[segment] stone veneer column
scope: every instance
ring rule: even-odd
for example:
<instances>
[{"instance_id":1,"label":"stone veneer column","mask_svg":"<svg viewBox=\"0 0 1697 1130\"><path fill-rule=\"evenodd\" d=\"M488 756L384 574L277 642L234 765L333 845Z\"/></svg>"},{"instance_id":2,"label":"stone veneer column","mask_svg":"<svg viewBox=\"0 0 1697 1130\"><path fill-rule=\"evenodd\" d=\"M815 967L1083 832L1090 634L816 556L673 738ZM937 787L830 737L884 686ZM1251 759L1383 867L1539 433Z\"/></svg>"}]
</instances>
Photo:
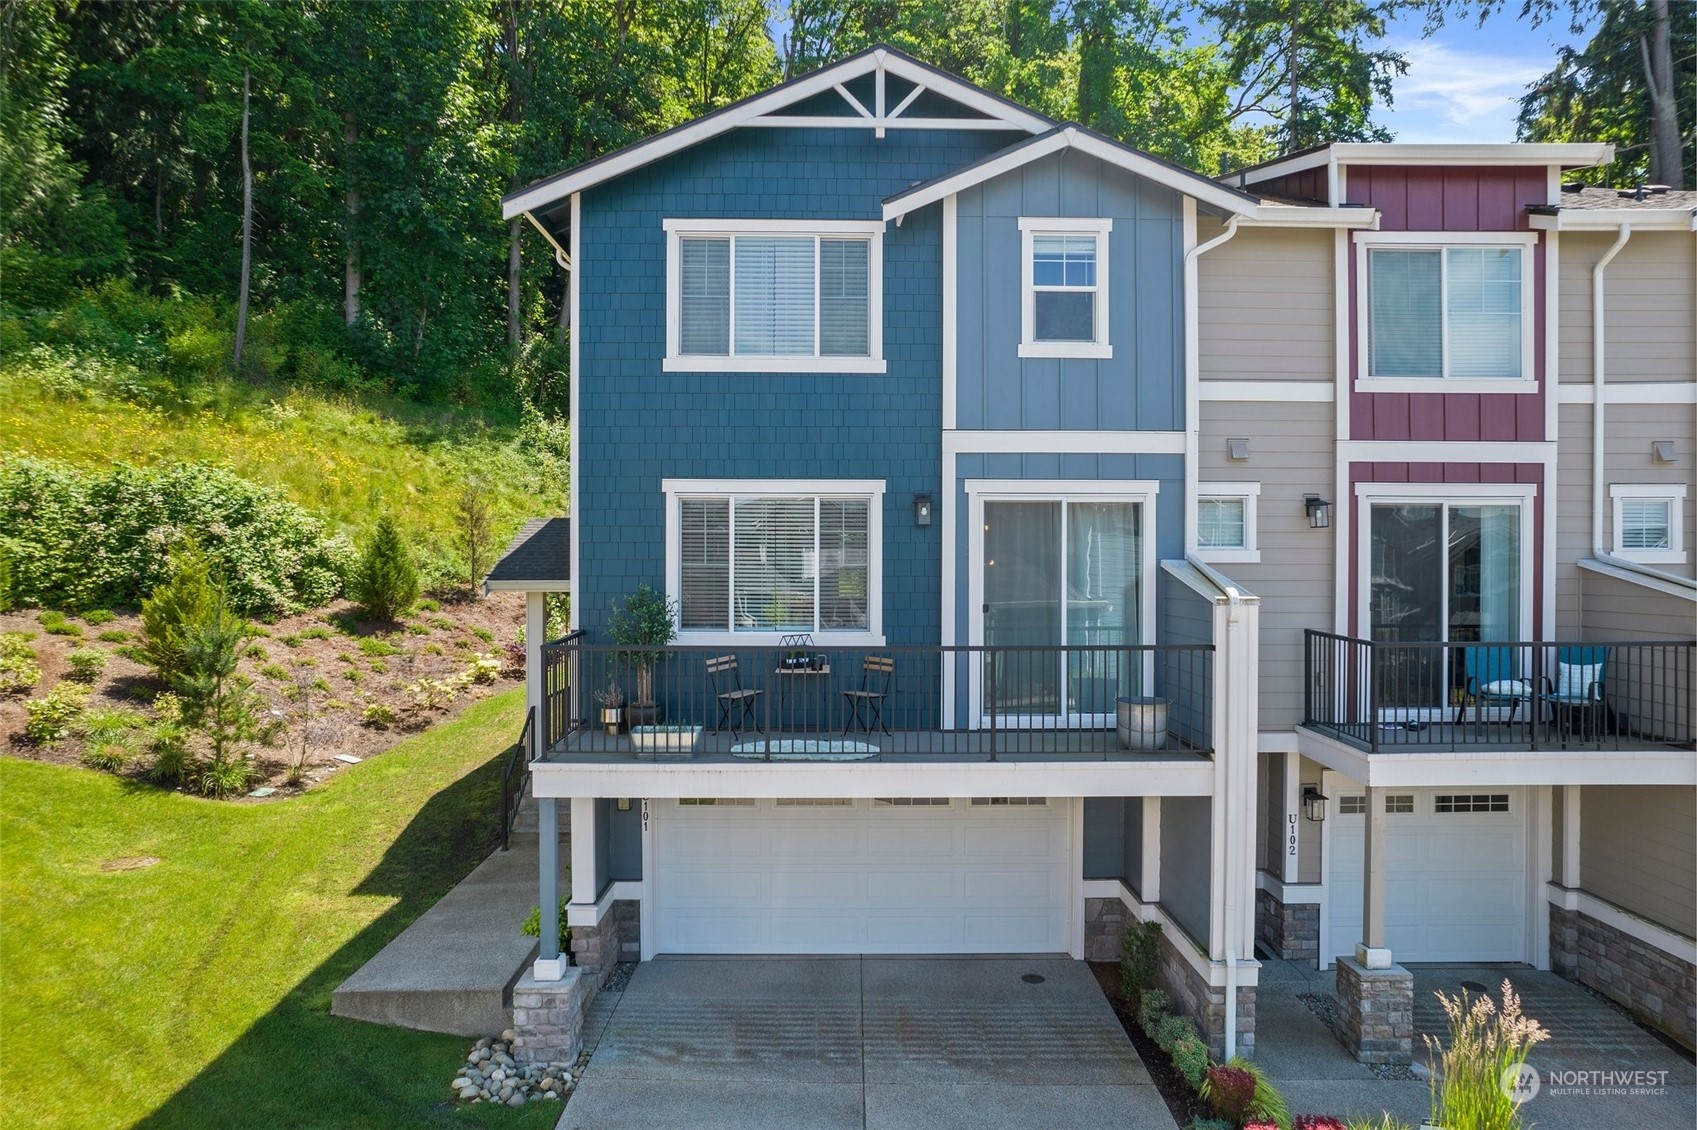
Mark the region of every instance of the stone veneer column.
<instances>
[{"instance_id":1,"label":"stone veneer column","mask_svg":"<svg viewBox=\"0 0 1697 1130\"><path fill-rule=\"evenodd\" d=\"M1366 968L1355 957L1340 957L1336 961L1337 994L1346 1047L1361 1063L1409 1065L1413 1060L1413 973L1395 963L1386 968Z\"/></svg>"},{"instance_id":2,"label":"stone veneer column","mask_svg":"<svg viewBox=\"0 0 1697 1130\"><path fill-rule=\"evenodd\" d=\"M539 981L527 974L513 986L513 1026L516 1036L513 1045L513 1058L520 1063L575 1063L581 1046L585 1004L592 989L591 980L576 968L569 968L562 979L555 981Z\"/></svg>"},{"instance_id":3,"label":"stone veneer column","mask_svg":"<svg viewBox=\"0 0 1697 1130\"><path fill-rule=\"evenodd\" d=\"M1175 942L1164 929L1159 935L1156 978L1158 986L1170 997L1174 1012L1188 1017L1198 1025L1211 1057L1219 1061L1225 1057L1226 991L1224 985L1214 986L1177 950L1176 945L1189 945L1188 938ZM1256 1017L1256 987L1240 985L1237 989L1237 1053L1247 1058L1254 1056Z\"/></svg>"},{"instance_id":4,"label":"stone veneer column","mask_svg":"<svg viewBox=\"0 0 1697 1130\"><path fill-rule=\"evenodd\" d=\"M602 920L596 926L574 926L572 930L571 951L573 962L598 985L604 983L610 976L615 965L620 962L640 960L640 903L635 900L614 900Z\"/></svg>"},{"instance_id":5,"label":"stone veneer column","mask_svg":"<svg viewBox=\"0 0 1697 1130\"><path fill-rule=\"evenodd\" d=\"M1118 898L1086 898L1085 906L1084 940L1086 961L1118 961L1122 956L1124 930L1129 919L1125 904Z\"/></svg>"},{"instance_id":6,"label":"stone veneer column","mask_svg":"<svg viewBox=\"0 0 1697 1130\"><path fill-rule=\"evenodd\" d=\"M1257 937L1261 945L1277 957L1288 960L1316 960L1318 956L1319 908L1317 904L1283 903L1269 891L1259 890L1257 894L1256 917Z\"/></svg>"}]
</instances>

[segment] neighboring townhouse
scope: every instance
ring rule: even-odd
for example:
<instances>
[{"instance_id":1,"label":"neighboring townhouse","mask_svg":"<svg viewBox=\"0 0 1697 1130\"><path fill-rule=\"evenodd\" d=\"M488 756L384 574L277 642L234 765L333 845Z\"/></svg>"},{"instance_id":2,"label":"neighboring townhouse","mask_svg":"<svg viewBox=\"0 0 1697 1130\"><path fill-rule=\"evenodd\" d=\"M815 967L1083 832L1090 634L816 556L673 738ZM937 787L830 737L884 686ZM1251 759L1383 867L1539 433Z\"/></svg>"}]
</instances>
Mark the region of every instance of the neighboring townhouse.
<instances>
[{"instance_id":1,"label":"neighboring townhouse","mask_svg":"<svg viewBox=\"0 0 1697 1130\"><path fill-rule=\"evenodd\" d=\"M570 804L573 958L592 982L621 958L675 953L1065 953L1112 960L1129 919L1162 925L1161 979L1219 1053L1253 1050L1257 939L1326 962L1368 940L1370 965L1389 965L1405 910L1360 912L1383 902L1383 824L1354 812L1393 787L1491 808L1505 788L1513 823L1485 846L1512 857L1526 927L1469 957L1548 962L1541 860L1556 859L1555 796L1593 851L1606 827L1596 786L1691 784L1689 652L1646 645L1650 663L1683 662L1688 696L1655 690L1666 741L1644 738L1643 715L1559 706L1549 694L1520 749L1499 739L1477 755L1373 751L1381 714L1405 743L1456 729L1507 731L1509 683L1553 662L1557 607L1548 484L1559 400L1546 392L1543 312L1553 232L1527 229L1527 207L1556 199L1554 169L1603 159L1606 146L1538 151L1535 189L1480 212L1459 240L1416 238L1373 174L1337 164L1335 193L1294 184L1279 168L1222 184L1071 125L1055 122L881 46L509 196L571 271L572 517L528 525L491 575L488 587L527 592L532 773L548 892L564 863L551 850L561 800ZM1355 272L1383 271L1388 306L1423 312L1432 258L1482 297L1476 323L1450 331L1501 362L1494 334L1519 317L1515 393L1468 386L1474 432L1437 396L1356 376ZM1471 585L1473 636L1430 625L1430 643L1393 702L1366 693L1379 657L1350 638L1429 642L1408 598L1398 635L1375 634L1377 600L1353 599L1385 564L1354 532L1370 528L1383 505L1427 533L1395 553L1427 552L1383 586ZM1499 707L1422 699L1444 693L1458 640L1511 640ZM622 633L612 609L645 583L674 601L677 639L666 646ZM1477 200L1494 200L1525 146L1467 156ZM1419 895L1426 914L1481 871L1449 865ZM545 593L570 592L572 633L546 644ZM1472 553L1435 583L1431 538L1471 539ZM569 977L544 900L542 985ZM1390 349L1405 370L1424 360L1425 323L1406 326ZM1672 429L1675 476L1691 472L1690 398ZM1676 584L1597 558L1598 582ZM1622 694L1624 660L1592 680ZM1317 698L1307 657L1318 657L1327 688ZM1630 496L1636 522L1661 496ZM1371 248L1411 253L1403 262L1370 260Z\"/></svg>"},{"instance_id":2,"label":"neighboring townhouse","mask_svg":"<svg viewBox=\"0 0 1697 1130\"><path fill-rule=\"evenodd\" d=\"M1340 994L1368 982L1407 982L1399 963L1515 961L1558 970L1613 997L1688 1045L1694 1042L1693 936L1697 934L1697 804L1691 751L1697 591L1688 539L1697 438L1697 194L1564 188L1563 171L1608 159L1602 146L1422 146L1336 144L1233 175L1229 182L1262 194L1375 209L1374 231L1311 233L1241 231L1202 261L1202 497L1229 517L1199 554L1262 596L1258 938L1274 954L1340 963ZM1327 503L1312 523L1303 499Z\"/></svg>"}]
</instances>

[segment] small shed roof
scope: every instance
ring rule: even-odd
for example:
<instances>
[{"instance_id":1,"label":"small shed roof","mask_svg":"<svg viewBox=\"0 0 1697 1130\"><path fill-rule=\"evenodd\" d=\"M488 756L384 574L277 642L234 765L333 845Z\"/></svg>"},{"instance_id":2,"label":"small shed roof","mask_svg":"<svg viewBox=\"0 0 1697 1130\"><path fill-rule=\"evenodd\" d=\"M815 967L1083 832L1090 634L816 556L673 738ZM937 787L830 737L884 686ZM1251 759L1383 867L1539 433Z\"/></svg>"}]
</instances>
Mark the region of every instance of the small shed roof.
<instances>
[{"instance_id":1,"label":"small shed roof","mask_svg":"<svg viewBox=\"0 0 1697 1130\"><path fill-rule=\"evenodd\" d=\"M570 590L571 520L566 517L529 519L506 548L485 579L483 587L485 592L504 591L562 592Z\"/></svg>"}]
</instances>

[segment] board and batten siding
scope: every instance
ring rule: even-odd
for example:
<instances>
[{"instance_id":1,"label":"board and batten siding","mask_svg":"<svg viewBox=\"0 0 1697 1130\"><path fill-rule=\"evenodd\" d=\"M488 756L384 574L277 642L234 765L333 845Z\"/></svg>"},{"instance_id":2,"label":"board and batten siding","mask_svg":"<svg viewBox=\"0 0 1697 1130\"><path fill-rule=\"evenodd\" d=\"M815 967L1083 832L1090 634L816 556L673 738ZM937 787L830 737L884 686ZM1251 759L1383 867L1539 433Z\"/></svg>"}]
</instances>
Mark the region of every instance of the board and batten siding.
<instances>
[{"instance_id":1,"label":"board and batten siding","mask_svg":"<svg viewBox=\"0 0 1697 1130\"><path fill-rule=\"evenodd\" d=\"M1118 879L1134 894L1140 894L1141 880L1142 814L1143 799L1139 797L1084 798L1083 860L1085 880Z\"/></svg>"},{"instance_id":2,"label":"board and batten siding","mask_svg":"<svg viewBox=\"0 0 1697 1130\"><path fill-rule=\"evenodd\" d=\"M957 427L964 430L1175 430L1184 427L1182 272L1183 240L1182 198L1177 192L1072 150L1049 156L958 193L957 215ZM1111 359L1019 358L1023 300L1020 217L1110 218L1114 224L1108 239L1108 338L1114 352Z\"/></svg>"},{"instance_id":3,"label":"board and batten siding","mask_svg":"<svg viewBox=\"0 0 1697 1130\"><path fill-rule=\"evenodd\" d=\"M1697 789L1686 787L1612 786L1585 786L1580 802L1580 887L1588 893L1687 937L1697 937Z\"/></svg>"},{"instance_id":4,"label":"board and batten siding","mask_svg":"<svg viewBox=\"0 0 1697 1130\"><path fill-rule=\"evenodd\" d=\"M894 131L880 140L869 130L744 129L721 136L584 192L578 238L580 366L573 469L580 487L573 534L581 540L577 621L598 640L612 603L644 582L661 588L666 577L663 479L876 479L885 482L882 578L885 634L891 643L934 643L940 633L940 541L935 528L916 528L906 502L915 492L937 490L940 478L941 374L941 207L922 209L883 235L883 374L665 372L666 218L880 220L883 197L976 160L1016 139L997 131Z\"/></svg>"},{"instance_id":5,"label":"board and batten siding","mask_svg":"<svg viewBox=\"0 0 1697 1130\"><path fill-rule=\"evenodd\" d=\"M1669 232L1636 232L1605 270L1605 380L1610 383L1697 381L1697 235ZM1596 264L1614 242L1615 234L1567 232L1560 237L1559 369L1562 382L1589 383L1593 377L1592 272Z\"/></svg>"},{"instance_id":6,"label":"board and batten siding","mask_svg":"<svg viewBox=\"0 0 1697 1130\"><path fill-rule=\"evenodd\" d=\"M1334 235L1330 230L1242 229L1231 239L1198 259L1199 366L1202 379L1234 380L1331 381L1335 376L1333 263ZM1221 224L1203 217L1198 222L1198 242L1206 242L1223 232Z\"/></svg>"},{"instance_id":7,"label":"board and batten siding","mask_svg":"<svg viewBox=\"0 0 1697 1130\"><path fill-rule=\"evenodd\" d=\"M1302 498L1314 492L1330 499L1335 494L1334 409L1330 403L1202 401L1199 473L1203 482L1260 482L1257 506L1258 563L1223 562L1213 567L1260 597L1260 729L1288 730L1301 721L1303 706L1303 645L1305 629L1331 630L1334 616L1334 538L1339 522L1327 531L1310 529ZM1249 439L1250 457L1246 463L1227 459L1227 440L1236 437Z\"/></svg>"},{"instance_id":8,"label":"board and batten siding","mask_svg":"<svg viewBox=\"0 0 1697 1130\"><path fill-rule=\"evenodd\" d=\"M1160 872L1160 904L1192 940L1206 948L1210 936L1212 812L1212 797L1172 797L1161 799Z\"/></svg>"}]
</instances>

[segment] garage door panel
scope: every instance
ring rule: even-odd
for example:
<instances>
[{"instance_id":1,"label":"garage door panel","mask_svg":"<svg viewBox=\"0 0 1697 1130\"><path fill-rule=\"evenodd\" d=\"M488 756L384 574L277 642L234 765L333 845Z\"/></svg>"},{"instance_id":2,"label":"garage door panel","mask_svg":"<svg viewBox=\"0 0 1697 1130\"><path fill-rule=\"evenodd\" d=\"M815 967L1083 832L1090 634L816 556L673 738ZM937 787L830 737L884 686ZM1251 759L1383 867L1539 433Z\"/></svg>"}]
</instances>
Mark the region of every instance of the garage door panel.
<instances>
[{"instance_id":1,"label":"garage door panel","mask_svg":"<svg viewBox=\"0 0 1697 1130\"><path fill-rule=\"evenodd\" d=\"M1398 962L1515 961L1525 960L1527 889L1525 875L1524 791L1511 789L1510 813L1434 813L1433 794L1450 790L1414 790L1414 813L1386 813L1386 943ZM1361 935L1365 817L1341 814L1333 810L1328 891L1331 953L1348 954ZM1333 781L1334 795L1360 792L1360 787Z\"/></svg>"},{"instance_id":2,"label":"garage door panel","mask_svg":"<svg viewBox=\"0 0 1697 1130\"><path fill-rule=\"evenodd\" d=\"M950 806L808 807L761 803L757 806L683 806L663 801L652 802L655 834L654 892L658 953L1053 952L1064 950L1072 884L1068 874L1071 805L1062 801L1024 811L974 806L959 798Z\"/></svg>"}]
</instances>

